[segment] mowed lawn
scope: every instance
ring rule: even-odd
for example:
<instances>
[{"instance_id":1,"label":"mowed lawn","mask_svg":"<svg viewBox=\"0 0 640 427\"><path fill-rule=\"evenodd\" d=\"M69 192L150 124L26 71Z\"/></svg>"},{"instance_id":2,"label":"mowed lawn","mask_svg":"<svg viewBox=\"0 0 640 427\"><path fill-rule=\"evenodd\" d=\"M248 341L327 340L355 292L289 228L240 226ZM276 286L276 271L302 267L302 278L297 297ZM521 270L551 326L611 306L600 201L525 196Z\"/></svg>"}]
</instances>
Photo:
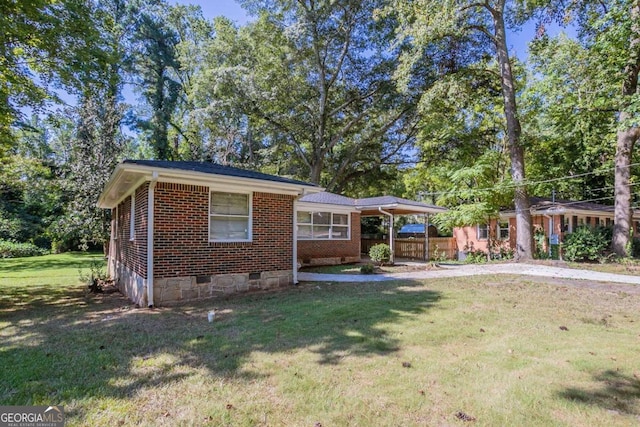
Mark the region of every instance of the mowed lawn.
<instances>
[{"instance_id":1,"label":"mowed lawn","mask_svg":"<svg viewBox=\"0 0 640 427\"><path fill-rule=\"evenodd\" d=\"M64 404L68 425L109 426L125 425L298 426L383 426L468 425L628 426L640 424L640 297L635 288L580 288L576 283L513 277L491 277L356 284L308 283L279 292L251 294L156 310L137 309L119 294L87 295L78 278L78 269L101 257L76 254L0 261L0 405ZM207 311L216 309L215 322L207 323Z\"/></svg>"}]
</instances>

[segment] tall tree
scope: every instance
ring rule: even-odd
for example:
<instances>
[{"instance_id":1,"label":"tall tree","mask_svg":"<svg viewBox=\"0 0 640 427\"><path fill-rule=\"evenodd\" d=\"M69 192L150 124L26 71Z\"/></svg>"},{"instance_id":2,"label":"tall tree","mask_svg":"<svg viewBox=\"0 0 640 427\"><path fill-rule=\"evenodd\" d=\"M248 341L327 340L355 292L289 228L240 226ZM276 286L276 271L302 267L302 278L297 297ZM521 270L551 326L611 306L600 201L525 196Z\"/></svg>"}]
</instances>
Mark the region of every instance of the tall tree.
<instances>
[{"instance_id":1,"label":"tall tree","mask_svg":"<svg viewBox=\"0 0 640 427\"><path fill-rule=\"evenodd\" d=\"M628 4L630 20L629 25L627 54L624 58L625 62L624 67L621 92L622 98L622 108L619 113L619 121L620 125L617 136L615 163L615 205L613 238L612 243L613 251L620 256L629 256L628 249L632 215L631 204L632 200L630 184L631 168L634 145L640 136L640 127L638 127L636 99L638 95L638 76L640 69L640 1L636 0Z\"/></svg>"},{"instance_id":2,"label":"tall tree","mask_svg":"<svg viewBox=\"0 0 640 427\"><path fill-rule=\"evenodd\" d=\"M100 193L127 145L128 139L123 133L121 128L127 106L121 101L126 74L126 62L139 3L120 0L103 0L98 5L93 16L93 25L99 32L101 54L109 60L95 65L92 73L83 75L76 90L78 105L67 108L65 117L60 120L57 145L65 155L66 161L63 166L62 186L70 197L66 200L64 216L60 219L57 238L62 241L79 243L85 248L90 244L102 244L108 239L109 213L97 208L96 204ZM67 123L72 123L70 130Z\"/></svg>"},{"instance_id":3,"label":"tall tree","mask_svg":"<svg viewBox=\"0 0 640 427\"><path fill-rule=\"evenodd\" d=\"M579 38L584 48L588 50L587 61L599 85L592 88L595 95L595 102L590 106L592 111L613 114L617 121L611 140L615 139L615 170L614 175L615 197L615 222L613 236L613 251L620 256L628 255L629 242L631 227L632 182L631 182L634 146L640 136L638 108L638 74L640 70L640 2L633 0L613 0L605 2L590 0L583 0L560 5L557 9L563 22L572 19L579 31ZM575 58L569 58L566 67L571 68Z\"/></svg>"},{"instance_id":4,"label":"tall tree","mask_svg":"<svg viewBox=\"0 0 640 427\"><path fill-rule=\"evenodd\" d=\"M99 34L93 24L93 3L82 0L44 0L22 1L11 0L0 3L0 85L0 148L12 144L12 128L24 125L24 108L40 109L45 101L56 96L50 89L52 84L64 87L77 85L79 74L88 75L92 64L104 64L104 58L100 55L99 42Z\"/></svg>"},{"instance_id":5,"label":"tall tree","mask_svg":"<svg viewBox=\"0 0 640 427\"><path fill-rule=\"evenodd\" d=\"M398 31L398 39L403 42L407 41L415 45L412 53L406 56L401 71L409 71L426 47L449 40L462 41L468 55L472 55L479 50L493 54L499 68L498 76L501 86L506 127L506 137L509 149L511 166L511 176L515 189L514 201L516 213L517 232L515 259L520 260L531 259L533 254L532 226L529 202L525 182L525 165L524 150L521 138L521 127L516 100L516 86L507 45L506 21L514 22L517 17L527 11L520 2L508 2L504 0L470 1L448 1L420 0L413 2L394 0L385 9L384 15L397 15L402 23Z\"/></svg>"},{"instance_id":6,"label":"tall tree","mask_svg":"<svg viewBox=\"0 0 640 427\"><path fill-rule=\"evenodd\" d=\"M612 80L610 72L603 68L596 52L576 40L562 34L556 37L542 36L530 45L529 54L530 75L527 86L520 100L521 110L525 117L523 131L530 145L527 155L527 168L529 179L541 182L530 188L539 196L551 195L554 189L558 198L581 200L593 199L604 204L613 203L613 164L615 149L613 142L615 138L618 85ZM567 177L568 178L548 182L549 178Z\"/></svg>"},{"instance_id":7,"label":"tall tree","mask_svg":"<svg viewBox=\"0 0 640 427\"><path fill-rule=\"evenodd\" d=\"M175 71L181 69L176 53L176 46L178 42L178 36L174 29L169 27L166 22L167 6L163 2L158 9L142 10L135 37L137 52L134 62L134 69L138 82L138 86L149 107L148 118L138 120L139 128L149 133L149 141L154 150L155 157L159 159L176 159L176 150L170 146L168 136L172 115L176 108L181 90L180 85L175 76Z\"/></svg>"},{"instance_id":8,"label":"tall tree","mask_svg":"<svg viewBox=\"0 0 640 427\"><path fill-rule=\"evenodd\" d=\"M199 87L226 94L237 102L226 103L241 113L240 121L251 134L251 139L264 141L265 155L278 154L274 161L281 169L274 172L296 175L335 189L350 179L354 179L404 153L400 146L411 142L411 138L392 138L411 124L412 100L401 96L395 91L391 79L393 58L383 42L387 29L371 20L373 10L380 2L364 2L352 0L327 1L248 0L241 3L259 16L255 23L239 30L229 26L216 28L216 39L210 46L209 58L213 63Z\"/></svg>"}]
</instances>

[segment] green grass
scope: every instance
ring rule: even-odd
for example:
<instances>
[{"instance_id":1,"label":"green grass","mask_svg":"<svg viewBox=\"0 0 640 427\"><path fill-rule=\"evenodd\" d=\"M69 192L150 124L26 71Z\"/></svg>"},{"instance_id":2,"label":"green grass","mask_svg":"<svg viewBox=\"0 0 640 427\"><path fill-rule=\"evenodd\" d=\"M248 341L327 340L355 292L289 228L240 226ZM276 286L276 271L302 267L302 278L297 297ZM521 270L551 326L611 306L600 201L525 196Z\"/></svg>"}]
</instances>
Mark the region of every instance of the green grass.
<instances>
[{"instance_id":1,"label":"green grass","mask_svg":"<svg viewBox=\"0 0 640 427\"><path fill-rule=\"evenodd\" d=\"M136 309L119 294L89 296L78 282L77 265L88 267L95 256L67 255L0 261L0 405L63 404L70 425L209 425L214 426L295 425L484 425L613 426L638 425L640 417L640 294L578 288L569 282L553 283L510 277L493 277L356 284L309 283L280 292L252 294L156 310ZM456 419L459 411L477 419L471 424ZM216 309L216 320L209 324L205 318L210 309Z\"/></svg>"}]
</instances>

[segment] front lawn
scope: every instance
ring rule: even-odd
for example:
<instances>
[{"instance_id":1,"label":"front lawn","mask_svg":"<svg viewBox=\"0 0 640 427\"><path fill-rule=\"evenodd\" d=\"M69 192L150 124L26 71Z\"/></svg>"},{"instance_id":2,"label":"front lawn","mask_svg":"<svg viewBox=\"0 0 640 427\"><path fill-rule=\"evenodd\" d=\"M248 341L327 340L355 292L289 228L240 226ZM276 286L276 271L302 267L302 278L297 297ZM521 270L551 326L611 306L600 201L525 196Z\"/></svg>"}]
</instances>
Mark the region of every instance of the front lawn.
<instances>
[{"instance_id":1,"label":"front lawn","mask_svg":"<svg viewBox=\"0 0 640 427\"><path fill-rule=\"evenodd\" d=\"M77 263L88 267L92 257L69 255L0 261L0 405L63 404L70 425L208 425L215 426L472 425L625 426L640 422L640 294L581 288L570 282L549 282L511 277L491 277L356 284L308 283L280 292L248 295L170 308L136 309L119 294L88 296L77 278ZM207 323L207 311L216 309L215 322Z\"/></svg>"}]
</instances>

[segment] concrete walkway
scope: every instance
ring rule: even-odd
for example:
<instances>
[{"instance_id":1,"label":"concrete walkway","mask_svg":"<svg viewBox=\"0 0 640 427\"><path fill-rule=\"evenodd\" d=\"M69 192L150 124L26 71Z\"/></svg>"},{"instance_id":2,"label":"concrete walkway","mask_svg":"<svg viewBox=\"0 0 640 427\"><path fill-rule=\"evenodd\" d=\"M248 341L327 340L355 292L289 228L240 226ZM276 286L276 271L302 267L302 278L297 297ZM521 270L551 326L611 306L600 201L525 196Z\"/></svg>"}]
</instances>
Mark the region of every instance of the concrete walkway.
<instances>
[{"instance_id":1,"label":"concrete walkway","mask_svg":"<svg viewBox=\"0 0 640 427\"><path fill-rule=\"evenodd\" d=\"M347 274L331 274L298 272L298 281L315 282L373 282L394 280L411 279L417 280L435 278L460 277L480 275L491 275L502 274L536 276L566 279L575 279L613 283L640 284L640 276L636 276L557 267L533 264L524 264L509 263L505 264L476 264L454 265L442 265L440 270L429 270L398 273L387 273L371 275Z\"/></svg>"}]
</instances>

